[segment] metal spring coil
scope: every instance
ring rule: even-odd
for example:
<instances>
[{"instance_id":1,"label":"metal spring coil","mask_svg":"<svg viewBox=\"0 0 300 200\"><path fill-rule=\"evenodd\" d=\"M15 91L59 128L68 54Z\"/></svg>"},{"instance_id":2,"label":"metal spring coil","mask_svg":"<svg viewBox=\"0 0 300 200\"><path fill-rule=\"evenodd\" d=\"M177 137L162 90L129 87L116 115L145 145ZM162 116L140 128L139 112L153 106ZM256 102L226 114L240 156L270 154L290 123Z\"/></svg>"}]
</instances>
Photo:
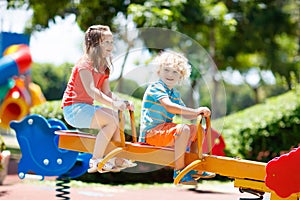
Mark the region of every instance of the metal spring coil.
<instances>
[{"instance_id":1,"label":"metal spring coil","mask_svg":"<svg viewBox=\"0 0 300 200\"><path fill-rule=\"evenodd\" d=\"M57 186L56 193L57 191L56 197L60 197L59 198L67 200L71 198L67 196L70 194L69 188L70 190L70 186L68 184L70 183L70 179L68 178L60 178L56 180L56 188Z\"/></svg>"}]
</instances>

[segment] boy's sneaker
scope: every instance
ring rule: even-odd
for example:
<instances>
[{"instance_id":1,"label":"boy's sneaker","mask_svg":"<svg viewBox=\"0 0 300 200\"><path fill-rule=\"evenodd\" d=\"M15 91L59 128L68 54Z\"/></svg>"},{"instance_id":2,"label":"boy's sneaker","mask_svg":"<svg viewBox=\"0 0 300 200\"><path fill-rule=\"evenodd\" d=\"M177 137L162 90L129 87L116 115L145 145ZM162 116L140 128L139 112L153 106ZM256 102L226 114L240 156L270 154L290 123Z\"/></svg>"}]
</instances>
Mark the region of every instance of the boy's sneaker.
<instances>
[{"instance_id":1,"label":"boy's sneaker","mask_svg":"<svg viewBox=\"0 0 300 200\"><path fill-rule=\"evenodd\" d=\"M191 170L191 175L195 180L199 180L200 178L204 179L208 179L213 178L217 175L215 173L207 172L205 171L200 174L197 173L199 172L195 170Z\"/></svg>"},{"instance_id":2,"label":"boy's sneaker","mask_svg":"<svg viewBox=\"0 0 300 200\"><path fill-rule=\"evenodd\" d=\"M202 171L201 178L211 179L209 178L213 178L217 175L214 173L208 172L204 171L203 173Z\"/></svg>"},{"instance_id":3,"label":"boy's sneaker","mask_svg":"<svg viewBox=\"0 0 300 200\"><path fill-rule=\"evenodd\" d=\"M179 183L179 184L188 185L197 185L197 181L190 175L192 175L192 171L189 172L183 177L182 178ZM174 170L173 180L174 179L175 179L181 171L182 170Z\"/></svg>"}]
</instances>

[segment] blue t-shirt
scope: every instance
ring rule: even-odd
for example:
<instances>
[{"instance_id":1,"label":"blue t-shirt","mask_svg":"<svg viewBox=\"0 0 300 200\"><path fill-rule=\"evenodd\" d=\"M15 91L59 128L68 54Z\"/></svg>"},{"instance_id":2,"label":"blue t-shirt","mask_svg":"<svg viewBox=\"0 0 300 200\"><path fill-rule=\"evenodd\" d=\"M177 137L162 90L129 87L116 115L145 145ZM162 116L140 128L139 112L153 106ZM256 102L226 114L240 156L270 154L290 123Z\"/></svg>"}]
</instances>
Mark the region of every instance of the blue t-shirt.
<instances>
[{"instance_id":1,"label":"blue t-shirt","mask_svg":"<svg viewBox=\"0 0 300 200\"><path fill-rule=\"evenodd\" d=\"M169 98L171 102L184 106L185 106L181 98L179 91L174 88L170 90L163 81L159 80L159 81L153 83L148 86L145 92L142 103L141 115L140 130L139 142L145 142L145 136L147 131L155 127L160 124L173 121L174 114L168 112L161 104L159 100L163 98Z\"/></svg>"}]
</instances>

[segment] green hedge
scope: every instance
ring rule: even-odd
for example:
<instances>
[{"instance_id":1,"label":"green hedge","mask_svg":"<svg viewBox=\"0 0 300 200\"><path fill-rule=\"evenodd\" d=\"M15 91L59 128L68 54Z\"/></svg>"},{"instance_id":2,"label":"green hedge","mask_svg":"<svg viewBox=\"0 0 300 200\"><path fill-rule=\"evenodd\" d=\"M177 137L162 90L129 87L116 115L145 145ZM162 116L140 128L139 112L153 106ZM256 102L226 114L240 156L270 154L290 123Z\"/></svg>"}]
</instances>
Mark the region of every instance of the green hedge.
<instances>
[{"instance_id":1,"label":"green hedge","mask_svg":"<svg viewBox=\"0 0 300 200\"><path fill-rule=\"evenodd\" d=\"M282 152L287 151L293 146L297 146L300 142L300 103L299 92L292 91L282 95L268 99L265 103L256 105L244 110L217 120L212 120L212 126L220 132L224 138L226 143L226 152L227 156L237 157L236 156L250 160L268 161L276 156L280 155ZM143 172L144 169L151 167L146 163L139 163L138 167L134 170L138 170L142 173L135 174L133 179L133 173L118 173L114 175L102 176L91 176L87 173L77 179L88 182L113 183L121 183L117 180L122 180L122 183L151 182L172 182L172 169L155 165L151 165L157 170L147 173ZM31 113L39 114L47 118L56 118L64 121L61 107L61 101L47 101L46 103L32 108ZM119 94L123 98L133 101L136 109L135 116L135 123L138 131L139 126L141 103L141 99L137 99L125 95ZM131 133L129 123L126 123L125 132ZM93 134L93 130L82 130ZM130 134L126 134L126 140L130 139ZM129 120L128 115L125 119ZM182 120L178 117L177 121ZM151 179L148 178L151 173ZM71 130L73 127L69 127Z\"/></svg>"},{"instance_id":2,"label":"green hedge","mask_svg":"<svg viewBox=\"0 0 300 200\"><path fill-rule=\"evenodd\" d=\"M290 148L298 146L300 142L300 103L299 92L294 90L279 96L270 98L265 101L265 103L255 105L249 108L216 120L212 120L212 126L220 132L224 138L226 143L226 156L239 157L252 160L267 161L289 150ZM61 108L60 107L61 101L49 101L41 105L31 108L31 113L41 114L46 118L56 118L64 121ZM135 124L138 131L139 129L139 125L141 104L141 100L122 94L117 94L120 96L133 102L135 106ZM125 130L127 139L130 139L130 124L126 122ZM129 121L128 113L125 112L127 121Z\"/></svg>"},{"instance_id":3,"label":"green hedge","mask_svg":"<svg viewBox=\"0 0 300 200\"><path fill-rule=\"evenodd\" d=\"M31 107L30 112L30 114L39 114L43 116L48 119L52 118L56 118L65 122L63 118L63 115L61 107L61 101L46 101L46 102L42 104L37 106Z\"/></svg>"},{"instance_id":4,"label":"green hedge","mask_svg":"<svg viewBox=\"0 0 300 200\"><path fill-rule=\"evenodd\" d=\"M76 129L67 124L63 117L63 115L61 107L61 100L56 100L54 101L48 101L43 104L33 107L30 109L30 113L33 114L39 114L43 116L47 119L54 118L58 119L62 121L66 124L69 129ZM135 124L138 132L139 128L140 113L141 107L141 100L123 94L119 94L117 95L121 97L120 98L126 99L133 102L135 106L135 110L134 114L135 118ZM131 131L131 127L129 121L130 120L128 112L124 112L126 120L125 131L127 133L126 137L129 137L126 139L130 139ZM98 132L96 130L82 129L79 130L84 131L90 133L96 133Z\"/></svg>"},{"instance_id":5,"label":"green hedge","mask_svg":"<svg viewBox=\"0 0 300 200\"><path fill-rule=\"evenodd\" d=\"M138 167L134 168L134 173L126 172L116 173L98 174L100 173L92 174L87 173L77 178L79 180L86 182L94 182L106 184L116 184L135 183L139 182L140 183L169 182L173 182L172 176L173 170L167 167L152 164L144 163L138 163ZM51 118L55 118L61 120L67 125L69 129L74 129L74 127L70 127L65 121L63 117L61 106L61 101L48 101L41 105L31 108L30 113L33 114L39 114L43 116L47 119ZM139 125L141 105L141 100L121 94L117 94L122 98L126 99L133 102L135 106L135 124L138 131L139 129ZM130 140L131 130L129 122L127 122L125 128L126 140ZM98 130L82 129L80 130L82 131L96 134ZM126 120L129 121L129 115L128 112L124 112L126 116Z\"/></svg>"},{"instance_id":6,"label":"green hedge","mask_svg":"<svg viewBox=\"0 0 300 200\"><path fill-rule=\"evenodd\" d=\"M65 121L63 117L63 115L61 107L61 103L60 99L59 101L55 100L57 101L48 101L41 105L36 106L31 108L30 111L31 114L39 114L43 116L47 119L51 118L55 118L60 120L64 122L68 127L70 129L74 129L74 127L69 126ZM141 100L127 95L118 93L117 95L121 98L133 102L135 108L134 117L135 115L135 120L136 130L139 131L140 117L141 104ZM129 122L130 118L129 117L129 113L124 111L126 122L125 129L125 133L126 131L127 135L131 135L131 127ZM95 131L86 129L81 129L84 131L92 133L95 133ZM175 117L175 121L179 122L183 120L182 119L178 117Z\"/></svg>"},{"instance_id":7,"label":"green hedge","mask_svg":"<svg viewBox=\"0 0 300 200\"><path fill-rule=\"evenodd\" d=\"M299 91L294 90L279 96L270 98L263 103L256 105L244 110L217 120L212 122L212 126L218 127L218 131L220 131L225 140L227 146L226 149L227 156L236 156L252 160L267 161L288 151L293 147L297 147L300 142L300 104Z\"/></svg>"}]
</instances>

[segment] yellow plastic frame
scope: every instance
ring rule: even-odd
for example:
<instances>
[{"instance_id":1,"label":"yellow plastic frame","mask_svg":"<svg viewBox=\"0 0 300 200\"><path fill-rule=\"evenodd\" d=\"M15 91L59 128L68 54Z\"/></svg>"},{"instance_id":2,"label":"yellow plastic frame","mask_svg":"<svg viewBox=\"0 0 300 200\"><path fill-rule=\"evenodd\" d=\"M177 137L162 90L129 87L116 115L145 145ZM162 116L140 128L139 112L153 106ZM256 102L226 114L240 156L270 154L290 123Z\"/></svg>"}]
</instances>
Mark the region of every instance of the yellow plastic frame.
<instances>
[{"instance_id":1,"label":"yellow plastic frame","mask_svg":"<svg viewBox=\"0 0 300 200\"><path fill-rule=\"evenodd\" d=\"M287 200L298 200L300 197L300 193L296 193L287 198L280 198L275 192L271 190L265 185L264 181L266 173L265 169L266 163L222 156L216 156L202 153L202 144L201 142L204 135L201 125L203 117L199 116L197 120L198 148L199 150L198 154L186 152L185 161L187 165L181 172L174 181L174 184L178 184L181 178L192 169L203 171L207 171L232 178L234 181L234 187L240 188L240 190L252 190L258 193L262 193L267 192L271 194L270 200L278 200L282 199ZM98 169L102 169L103 165L111 158L117 155L121 157L136 161L174 167L174 150L170 148L149 146L137 144L137 136L134 121L134 112L129 110L132 133L132 142L125 141L124 127L120 126L121 143L111 142L106 150L106 155L102 162L98 164ZM66 130L60 130L55 133L59 135L59 140L58 147L63 149L81 152L92 153L93 151L96 136L81 132L74 132ZM205 119L208 141L212 141L209 138L211 137L210 132L211 129L210 118L206 117ZM123 124L123 113L119 111L120 124ZM209 149L211 149L211 143L208 143Z\"/></svg>"}]
</instances>

